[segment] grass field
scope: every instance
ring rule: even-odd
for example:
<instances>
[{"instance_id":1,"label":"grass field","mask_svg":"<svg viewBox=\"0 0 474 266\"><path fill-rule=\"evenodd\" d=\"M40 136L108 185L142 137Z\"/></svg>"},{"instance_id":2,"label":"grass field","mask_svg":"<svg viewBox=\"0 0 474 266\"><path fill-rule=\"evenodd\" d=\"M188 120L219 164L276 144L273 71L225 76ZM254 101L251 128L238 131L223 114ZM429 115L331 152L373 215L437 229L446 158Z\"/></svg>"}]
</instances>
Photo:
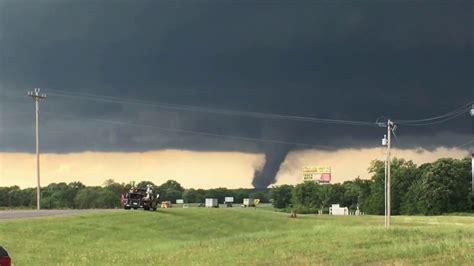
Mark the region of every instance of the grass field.
<instances>
[{"instance_id":1,"label":"grass field","mask_svg":"<svg viewBox=\"0 0 474 266\"><path fill-rule=\"evenodd\" d=\"M426 217L393 217L393 227L389 231L383 228L383 216L350 216L342 217L309 215L290 220L287 214L260 209L226 208L215 209L195 208L175 208L155 212L133 211L121 211L63 217L10 220L0 221L0 244L7 248L16 265L36 265L81 264L85 265L124 264L154 265L165 264L181 265L198 264L222 265L237 264L400 264L474 265L474 217L450 216Z\"/></svg>"}]
</instances>

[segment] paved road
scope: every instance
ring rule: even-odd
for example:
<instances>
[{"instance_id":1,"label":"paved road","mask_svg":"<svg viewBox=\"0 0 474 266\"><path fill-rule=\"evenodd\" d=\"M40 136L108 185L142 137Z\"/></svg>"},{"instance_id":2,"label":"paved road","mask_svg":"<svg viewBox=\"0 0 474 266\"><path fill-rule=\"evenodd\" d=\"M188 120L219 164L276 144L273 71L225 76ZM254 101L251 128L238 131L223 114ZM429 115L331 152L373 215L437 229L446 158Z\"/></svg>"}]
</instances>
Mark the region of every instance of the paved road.
<instances>
[{"instance_id":1,"label":"paved road","mask_svg":"<svg viewBox=\"0 0 474 266\"><path fill-rule=\"evenodd\" d=\"M57 216L63 216L80 214L89 213L109 211L115 211L108 209L88 209L86 210L39 210L41 211L33 210L12 210L0 211L0 219L7 219L28 218L40 217Z\"/></svg>"}]
</instances>

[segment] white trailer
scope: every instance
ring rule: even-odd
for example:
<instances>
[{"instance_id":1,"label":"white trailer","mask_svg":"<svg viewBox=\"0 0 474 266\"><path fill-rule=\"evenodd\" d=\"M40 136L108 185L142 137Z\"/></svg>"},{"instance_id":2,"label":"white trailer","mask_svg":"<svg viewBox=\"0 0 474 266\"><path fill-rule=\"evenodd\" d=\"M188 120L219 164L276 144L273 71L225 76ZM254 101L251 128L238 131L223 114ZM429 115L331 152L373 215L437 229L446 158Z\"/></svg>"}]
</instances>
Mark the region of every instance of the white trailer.
<instances>
[{"instance_id":1,"label":"white trailer","mask_svg":"<svg viewBox=\"0 0 474 266\"><path fill-rule=\"evenodd\" d=\"M218 199L214 198L206 198L205 201L205 207L210 208L218 208Z\"/></svg>"},{"instance_id":2,"label":"white trailer","mask_svg":"<svg viewBox=\"0 0 474 266\"><path fill-rule=\"evenodd\" d=\"M225 205L225 207L233 207L234 197L225 197L224 203Z\"/></svg>"},{"instance_id":3,"label":"white trailer","mask_svg":"<svg viewBox=\"0 0 474 266\"><path fill-rule=\"evenodd\" d=\"M255 206L254 201L254 199L252 198L244 198L243 201L243 206L246 207L253 207Z\"/></svg>"}]
</instances>

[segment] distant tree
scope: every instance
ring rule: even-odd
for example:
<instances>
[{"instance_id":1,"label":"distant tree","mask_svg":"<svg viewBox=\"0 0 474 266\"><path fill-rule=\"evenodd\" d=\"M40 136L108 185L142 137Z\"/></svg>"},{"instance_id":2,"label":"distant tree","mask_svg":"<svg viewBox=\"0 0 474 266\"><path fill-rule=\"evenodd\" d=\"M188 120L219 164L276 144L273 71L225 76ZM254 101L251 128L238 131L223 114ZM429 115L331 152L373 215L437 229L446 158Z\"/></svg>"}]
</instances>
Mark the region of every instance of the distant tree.
<instances>
[{"instance_id":1,"label":"distant tree","mask_svg":"<svg viewBox=\"0 0 474 266\"><path fill-rule=\"evenodd\" d=\"M118 199L124 191L125 190L125 186L124 184L116 183L113 179L109 179L104 182L104 189L113 193L113 194Z\"/></svg>"},{"instance_id":2,"label":"distant tree","mask_svg":"<svg viewBox=\"0 0 474 266\"><path fill-rule=\"evenodd\" d=\"M169 180L159 186L159 189L165 189L172 188L178 191L183 192L184 192L184 188L181 185L181 184L176 181L172 180Z\"/></svg>"},{"instance_id":3,"label":"distant tree","mask_svg":"<svg viewBox=\"0 0 474 266\"><path fill-rule=\"evenodd\" d=\"M250 193L252 190L253 189L249 189L239 188L240 189L235 189L233 190L234 196L234 202L237 203L243 203L243 199L245 198L249 198L250 194Z\"/></svg>"},{"instance_id":4,"label":"distant tree","mask_svg":"<svg viewBox=\"0 0 474 266\"><path fill-rule=\"evenodd\" d=\"M120 203L119 198L116 193L110 190L106 189L101 189L99 193L98 192L97 205L96 207L105 208L114 208L119 207Z\"/></svg>"},{"instance_id":5,"label":"distant tree","mask_svg":"<svg viewBox=\"0 0 474 266\"><path fill-rule=\"evenodd\" d=\"M196 198L195 203L203 203L205 202L206 194L206 190L202 189L197 189L196 192Z\"/></svg>"},{"instance_id":6,"label":"distant tree","mask_svg":"<svg viewBox=\"0 0 474 266\"><path fill-rule=\"evenodd\" d=\"M68 187L72 189L79 190L85 188L86 186L82 183L78 181L75 181L70 183L69 182Z\"/></svg>"},{"instance_id":7,"label":"distant tree","mask_svg":"<svg viewBox=\"0 0 474 266\"><path fill-rule=\"evenodd\" d=\"M225 197L233 197L234 195L233 191L229 190L229 189L221 187L222 188L216 188L210 189L206 191L205 196L207 198L217 198L218 200L218 202L223 203L225 199Z\"/></svg>"},{"instance_id":8,"label":"distant tree","mask_svg":"<svg viewBox=\"0 0 474 266\"><path fill-rule=\"evenodd\" d=\"M321 185L314 182L305 182L295 186L293 190L292 201L293 207L297 212L302 213L317 213L320 208L322 204L321 195L320 191Z\"/></svg>"},{"instance_id":9,"label":"distant tree","mask_svg":"<svg viewBox=\"0 0 474 266\"><path fill-rule=\"evenodd\" d=\"M384 188L385 176L384 171L385 167L385 163L379 160L375 160L371 162L368 172L372 175L371 181L369 186L370 188L370 194L365 203L364 209L366 213L379 215L384 214L384 210L385 192Z\"/></svg>"},{"instance_id":10,"label":"distant tree","mask_svg":"<svg viewBox=\"0 0 474 266\"><path fill-rule=\"evenodd\" d=\"M21 198L21 191L19 187L17 186L12 186L8 188L6 192L6 198L7 206L10 207L18 207L20 206Z\"/></svg>"},{"instance_id":11,"label":"distant tree","mask_svg":"<svg viewBox=\"0 0 474 266\"><path fill-rule=\"evenodd\" d=\"M157 187L153 182L149 181L143 181L139 182L136 186L138 188L142 189L146 189L147 187L147 185L152 185L152 188L155 190Z\"/></svg>"},{"instance_id":12,"label":"distant tree","mask_svg":"<svg viewBox=\"0 0 474 266\"><path fill-rule=\"evenodd\" d=\"M361 192L361 189L359 185L353 181L347 181L342 184L344 188L343 200L342 201L343 206L347 206L352 211L356 210L359 203L360 196Z\"/></svg>"},{"instance_id":13,"label":"distant tree","mask_svg":"<svg viewBox=\"0 0 474 266\"><path fill-rule=\"evenodd\" d=\"M76 208L82 209L93 208L97 208L99 207L99 203L98 201L100 193L100 188L96 187L87 187L85 188L80 190L77 194L74 200Z\"/></svg>"},{"instance_id":14,"label":"distant tree","mask_svg":"<svg viewBox=\"0 0 474 266\"><path fill-rule=\"evenodd\" d=\"M207 191L203 189L194 189L190 188L192 189L187 189L183 192L182 196L185 202L188 203L204 203L206 197Z\"/></svg>"},{"instance_id":15,"label":"distant tree","mask_svg":"<svg viewBox=\"0 0 474 266\"><path fill-rule=\"evenodd\" d=\"M470 194L470 162L467 158L462 160L450 159L440 159L433 163L420 168L419 178L410 188L406 199L403 203L403 208L408 214L417 213L421 213L427 215L436 215L444 213L468 211L472 210L472 202Z\"/></svg>"},{"instance_id":16,"label":"distant tree","mask_svg":"<svg viewBox=\"0 0 474 266\"><path fill-rule=\"evenodd\" d=\"M358 206L360 211L366 212L366 206L370 196L371 191L370 190L371 180L365 180L358 178L357 178L353 181L353 185L357 186L359 193L357 201Z\"/></svg>"},{"instance_id":17,"label":"distant tree","mask_svg":"<svg viewBox=\"0 0 474 266\"><path fill-rule=\"evenodd\" d=\"M422 190L422 182L421 178L417 178L419 179L415 180L406 193L401 205L401 212L404 214L411 215L423 213L422 208L423 210L423 204L420 200L420 198Z\"/></svg>"},{"instance_id":18,"label":"distant tree","mask_svg":"<svg viewBox=\"0 0 474 266\"><path fill-rule=\"evenodd\" d=\"M340 204L341 206L348 207L348 201L345 197L346 192L346 188L343 184L337 183L331 185L331 189L328 190L332 193L329 194L330 198L329 203L330 205L335 204ZM323 187L327 187L327 185L322 185Z\"/></svg>"},{"instance_id":19,"label":"distant tree","mask_svg":"<svg viewBox=\"0 0 474 266\"><path fill-rule=\"evenodd\" d=\"M183 200L187 203L194 203L198 202L197 200L198 192L194 189L190 188L192 189L186 189L183 193Z\"/></svg>"},{"instance_id":20,"label":"distant tree","mask_svg":"<svg viewBox=\"0 0 474 266\"><path fill-rule=\"evenodd\" d=\"M324 213L328 213L328 209L331 204L340 203L341 203L339 198L337 196L336 190L333 185L329 184L325 184L325 185L320 186L319 192L320 204L319 210Z\"/></svg>"},{"instance_id":21,"label":"distant tree","mask_svg":"<svg viewBox=\"0 0 474 266\"><path fill-rule=\"evenodd\" d=\"M282 185L280 186L273 186L271 190L270 191L270 199L272 199L272 203L275 208L283 209L289 207L291 204L293 186L291 185Z\"/></svg>"},{"instance_id":22,"label":"distant tree","mask_svg":"<svg viewBox=\"0 0 474 266\"><path fill-rule=\"evenodd\" d=\"M20 191L21 197L21 199L20 206L25 207L34 207L32 206L36 205L36 189L32 188L27 188Z\"/></svg>"},{"instance_id":23,"label":"distant tree","mask_svg":"<svg viewBox=\"0 0 474 266\"><path fill-rule=\"evenodd\" d=\"M184 191L184 188L176 181L172 180L168 180L157 188L157 190L160 195L159 200L162 201L168 201L175 202L177 198L178 199L181 199Z\"/></svg>"},{"instance_id":24,"label":"distant tree","mask_svg":"<svg viewBox=\"0 0 474 266\"><path fill-rule=\"evenodd\" d=\"M167 188L167 189L163 191L162 196L163 194L162 200L170 201L173 203L175 203L177 199L182 199L182 192L174 188Z\"/></svg>"},{"instance_id":25,"label":"distant tree","mask_svg":"<svg viewBox=\"0 0 474 266\"><path fill-rule=\"evenodd\" d=\"M260 201L260 203L269 203L270 201L270 190L268 189L264 189L266 190L254 191L250 193L249 194L250 198L257 199L261 200Z\"/></svg>"},{"instance_id":26,"label":"distant tree","mask_svg":"<svg viewBox=\"0 0 474 266\"><path fill-rule=\"evenodd\" d=\"M103 186L106 187L112 185L116 183L114 180L115 179L109 179L111 178L107 179L103 182Z\"/></svg>"},{"instance_id":27,"label":"distant tree","mask_svg":"<svg viewBox=\"0 0 474 266\"><path fill-rule=\"evenodd\" d=\"M86 187L85 186L85 185L80 182L76 181L77 182L72 182L68 184L67 196L67 200L70 208L76 208L75 198L78 192Z\"/></svg>"},{"instance_id":28,"label":"distant tree","mask_svg":"<svg viewBox=\"0 0 474 266\"><path fill-rule=\"evenodd\" d=\"M391 170L392 171L391 178L391 213L395 215L402 214L401 206L404 199L406 195L413 183L417 177L417 167L412 161L408 161L401 159L396 158L392 161Z\"/></svg>"}]
</instances>

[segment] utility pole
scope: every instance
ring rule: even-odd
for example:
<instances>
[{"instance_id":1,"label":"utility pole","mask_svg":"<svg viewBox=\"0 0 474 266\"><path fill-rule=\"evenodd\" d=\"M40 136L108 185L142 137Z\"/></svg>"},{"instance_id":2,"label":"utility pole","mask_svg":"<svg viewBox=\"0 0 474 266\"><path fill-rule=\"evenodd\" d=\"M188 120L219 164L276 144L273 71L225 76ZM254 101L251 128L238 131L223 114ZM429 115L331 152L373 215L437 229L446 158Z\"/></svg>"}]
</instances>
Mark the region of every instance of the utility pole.
<instances>
[{"instance_id":1,"label":"utility pole","mask_svg":"<svg viewBox=\"0 0 474 266\"><path fill-rule=\"evenodd\" d=\"M471 147L471 151L470 149L471 155L471 176L472 174L471 181L471 192L474 197L474 147Z\"/></svg>"},{"instance_id":2,"label":"utility pole","mask_svg":"<svg viewBox=\"0 0 474 266\"><path fill-rule=\"evenodd\" d=\"M391 138L393 122L389 119L388 118L387 125L387 157L386 162L387 160L387 183L386 181L387 191L386 195L387 207L386 209L387 213L387 217L386 228L390 227L391 204L391 174L391 160L390 156L391 142Z\"/></svg>"},{"instance_id":3,"label":"utility pole","mask_svg":"<svg viewBox=\"0 0 474 266\"><path fill-rule=\"evenodd\" d=\"M386 125L387 127L387 133L382 140L382 145L387 147L385 157L386 155L385 162L385 168L384 191L384 207L385 211L384 216L384 224L385 228L390 228L391 202L391 190L390 186L391 182L390 180L391 176L391 161L390 157L391 141L391 135L395 129L394 124L389 118Z\"/></svg>"},{"instance_id":4,"label":"utility pole","mask_svg":"<svg viewBox=\"0 0 474 266\"><path fill-rule=\"evenodd\" d=\"M384 169L384 226L387 227L387 157L385 152ZM387 145L387 135L384 135L384 137L382 140L382 145L385 146Z\"/></svg>"},{"instance_id":5,"label":"utility pole","mask_svg":"<svg viewBox=\"0 0 474 266\"><path fill-rule=\"evenodd\" d=\"M39 101L46 98L46 94L40 94L40 88L35 88L34 91L29 91L27 96L31 96L35 102L36 118L36 148L37 178L37 210L40 210L40 160L39 153L40 155L39 136Z\"/></svg>"},{"instance_id":6,"label":"utility pole","mask_svg":"<svg viewBox=\"0 0 474 266\"><path fill-rule=\"evenodd\" d=\"M473 196L474 194L474 145L472 145L470 150L471 156L471 192ZM474 121L474 104L472 104L470 112L472 124ZM474 123L472 126L474 127ZM474 131L474 128L473 129Z\"/></svg>"}]
</instances>

